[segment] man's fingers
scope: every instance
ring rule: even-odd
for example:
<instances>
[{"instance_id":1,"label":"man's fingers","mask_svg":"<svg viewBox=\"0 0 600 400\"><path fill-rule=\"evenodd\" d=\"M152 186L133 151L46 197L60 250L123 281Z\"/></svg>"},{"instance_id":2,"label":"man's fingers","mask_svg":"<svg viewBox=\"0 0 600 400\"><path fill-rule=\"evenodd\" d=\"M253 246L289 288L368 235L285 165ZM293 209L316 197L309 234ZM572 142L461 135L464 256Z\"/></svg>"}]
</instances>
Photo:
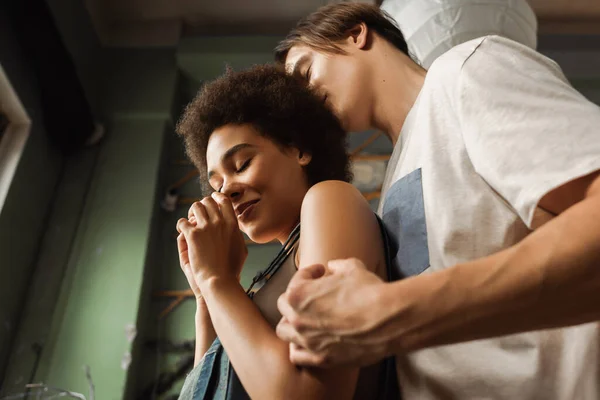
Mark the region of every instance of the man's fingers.
<instances>
[{"instance_id":1,"label":"man's fingers","mask_svg":"<svg viewBox=\"0 0 600 400\"><path fill-rule=\"evenodd\" d=\"M321 264L314 264L305 267L301 267L295 275L293 279L298 280L312 280L320 278L325 275L327 271L325 267Z\"/></svg>"},{"instance_id":2,"label":"man's fingers","mask_svg":"<svg viewBox=\"0 0 600 400\"><path fill-rule=\"evenodd\" d=\"M286 292L280 298L285 295L285 300L282 300L282 307L286 307L285 303L288 303L293 310L303 303L306 297L307 289L310 293L311 289L314 291L315 280L320 278L325 274L326 270L324 266L319 264L316 264L300 268L291 279L288 285ZM289 318L292 316L284 314L280 309L281 313Z\"/></svg>"},{"instance_id":3,"label":"man's fingers","mask_svg":"<svg viewBox=\"0 0 600 400\"><path fill-rule=\"evenodd\" d=\"M326 358L324 355L318 353L314 353L307 350L292 343L290 346L290 361L294 364L299 366L308 367L327 367Z\"/></svg>"},{"instance_id":4,"label":"man's fingers","mask_svg":"<svg viewBox=\"0 0 600 400\"><path fill-rule=\"evenodd\" d=\"M232 224L238 226L237 218L232 204L230 200L227 196L222 193L217 192L213 192L211 196L219 205L223 217L227 223Z\"/></svg>"},{"instance_id":5,"label":"man's fingers","mask_svg":"<svg viewBox=\"0 0 600 400\"><path fill-rule=\"evenodd\" d=\"M298 345L302 345L303 343L300 335L290 323L284 316L280 321L276 328L276 333L279 338L287 342L293 343Z\"/></svg>"},{"instance_id":6,"label":"man's fingers","mask_svg":"<svg viewBox=\"0 0 600 400\"><path fill-rule=\"evenodd\" d=\"M355 267L360 267L366 269L365 265L359 260L355 258L350 258L348 259L344 259L332 260L328 262L327 266L330 273L335 274L342 273L347 271Z\"/></svg>"},{"instance_id":7,"label":"man's fingers","mask_svg":"<svg viewBox=\"0 0 600 400\"><path fill-rule=\"evenodd\" d=\"M287 292L285 292L281 295L280 295L277 301L277 306L279 311L283 317L280 324L284 321L289 324L289 320L292 318L295 318L296 314L295 310L290 306L288 299Z\"/></svg>"}]
</instances>

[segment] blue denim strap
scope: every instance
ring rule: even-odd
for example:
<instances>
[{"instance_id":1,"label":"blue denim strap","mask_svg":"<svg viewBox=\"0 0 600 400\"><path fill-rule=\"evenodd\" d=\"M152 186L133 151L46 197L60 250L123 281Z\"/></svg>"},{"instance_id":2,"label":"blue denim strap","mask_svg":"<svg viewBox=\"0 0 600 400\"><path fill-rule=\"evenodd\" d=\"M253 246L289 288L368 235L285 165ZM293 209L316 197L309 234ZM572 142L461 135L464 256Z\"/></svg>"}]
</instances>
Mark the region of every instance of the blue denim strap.
<instances>
[{"instance_id":1,"label":"blue denim strap","mask_svg":"<svg viewBox=\"0 0 600 400\"><path fill-rule=\"evenodd\" d=\"M219 339L220 338L216 338L206 353L203 358L199 375L194 387L192 400L218 399L219 397L215 397L217 390L211 397L211 387L214 380L222 380L219 368L218 367L222 358L223 348ZM225 374L225 383L227 379Z\"/></svg>"},{"instance_id":2,"label":"blue denim strap","mask_svg":"<svg viewBox=\"0 0 600 400\"><path fill-rule=\"evenodd\" d=\"M396 400L401 399L401 395L397 375L395 356L389 356L384 361L384 366L380 378L378 390L378 400ZM391 282L397 279L393 269L393 262L390 250L391 250L390 239L383 221L378 216L377 219L384 244L384 253L386 264L386 273L388 281Z\"/></svg>"}]
</instances>

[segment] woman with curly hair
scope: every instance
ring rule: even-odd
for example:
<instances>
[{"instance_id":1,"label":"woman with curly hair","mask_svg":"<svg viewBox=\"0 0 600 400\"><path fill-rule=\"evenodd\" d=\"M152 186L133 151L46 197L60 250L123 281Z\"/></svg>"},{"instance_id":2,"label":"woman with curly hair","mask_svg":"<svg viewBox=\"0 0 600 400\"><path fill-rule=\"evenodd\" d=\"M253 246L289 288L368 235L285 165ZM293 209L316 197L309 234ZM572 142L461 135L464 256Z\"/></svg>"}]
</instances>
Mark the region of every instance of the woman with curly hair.
<instances>
[{"instance_id":1,"label":"woman with curly hair","mask_svg":"<svg viewBox=\"0 0 600 400\"><path fill-rule=\"evenodd\" d=\"M297 367L289 361L289 344L277 338L275 328L281 316L277 308L277 298L284 292L293 274L309 265L322 264L333 270L335 259L358 258L384 280L388 278L385 231L359 191L349 183L351 179L350 166L345 144L345 133L337 119L324 104L326 100L311 91L299 78L290 76L277 66L257 66L242 72L229 71L221 77L205 85L186 109L177 127L177 132L184 140L187 154L200 172L201 180L212 193L191 206L187 219L180 219L177 224L180 264L197 299L196 326L196 362L184 385L180 399L296 399L379 399L393 397L396 385L387 380L396 376L390 359L366 368L315 369ZM276 240L283 244L280 253L245 292L240 284L239 277L247 252L241 231L245 233L255 242L264 243Z\"/></svg>"}]
</instances>

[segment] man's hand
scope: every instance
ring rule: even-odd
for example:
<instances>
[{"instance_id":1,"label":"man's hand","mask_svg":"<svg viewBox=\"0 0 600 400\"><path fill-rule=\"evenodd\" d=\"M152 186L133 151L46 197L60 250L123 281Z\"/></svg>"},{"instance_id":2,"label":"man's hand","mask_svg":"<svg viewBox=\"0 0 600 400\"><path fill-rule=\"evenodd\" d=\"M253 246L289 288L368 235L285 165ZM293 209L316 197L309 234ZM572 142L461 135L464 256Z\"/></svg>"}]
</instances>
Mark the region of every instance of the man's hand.
<instances>
[{"instance_id":1,"label":"man's hand","mask_svg":"<svg viewBox=\"0 0 600 400\"><path fill-rule=\"evenodd\" d=\"M379 327L385 320L385 308L381 303L381 293L386 284L374 274L368 271L362 262L355 259L329 261L327 270L321 264L300 269L292 279L286 291L278 300L278 307L283 316L277 327L277 335L283 340L290 342L290 358L293 363L305 366L334 366L343 364L356 366L369 365L387 356L391 352L388 344L389 338L384 337Z\"/></svg>"}]
</instances>

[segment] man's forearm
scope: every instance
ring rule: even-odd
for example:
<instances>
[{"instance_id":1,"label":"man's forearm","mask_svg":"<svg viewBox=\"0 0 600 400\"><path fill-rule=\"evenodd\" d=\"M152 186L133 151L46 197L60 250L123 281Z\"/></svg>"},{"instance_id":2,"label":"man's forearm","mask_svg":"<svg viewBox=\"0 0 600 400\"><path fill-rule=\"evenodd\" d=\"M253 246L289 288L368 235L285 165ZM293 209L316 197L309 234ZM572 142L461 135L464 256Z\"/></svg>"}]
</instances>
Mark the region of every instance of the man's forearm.
<instances>
[{"instance_id":1,"label":"man's forearm","mask_svg":"<svg viewBox=\"0 0 600 400\"><path fill-rule=\"evenodd\" d=\"M517 245L488 257L455 266L439 272L421 275L388 285L381 301L392 311L384 318L388 323L384 324L392 352L399 353L440 345L498 336L519 332L573 325L600 320L600 196L596 195L579 202L531 234Z\"/></svg>"}]
</instances>

